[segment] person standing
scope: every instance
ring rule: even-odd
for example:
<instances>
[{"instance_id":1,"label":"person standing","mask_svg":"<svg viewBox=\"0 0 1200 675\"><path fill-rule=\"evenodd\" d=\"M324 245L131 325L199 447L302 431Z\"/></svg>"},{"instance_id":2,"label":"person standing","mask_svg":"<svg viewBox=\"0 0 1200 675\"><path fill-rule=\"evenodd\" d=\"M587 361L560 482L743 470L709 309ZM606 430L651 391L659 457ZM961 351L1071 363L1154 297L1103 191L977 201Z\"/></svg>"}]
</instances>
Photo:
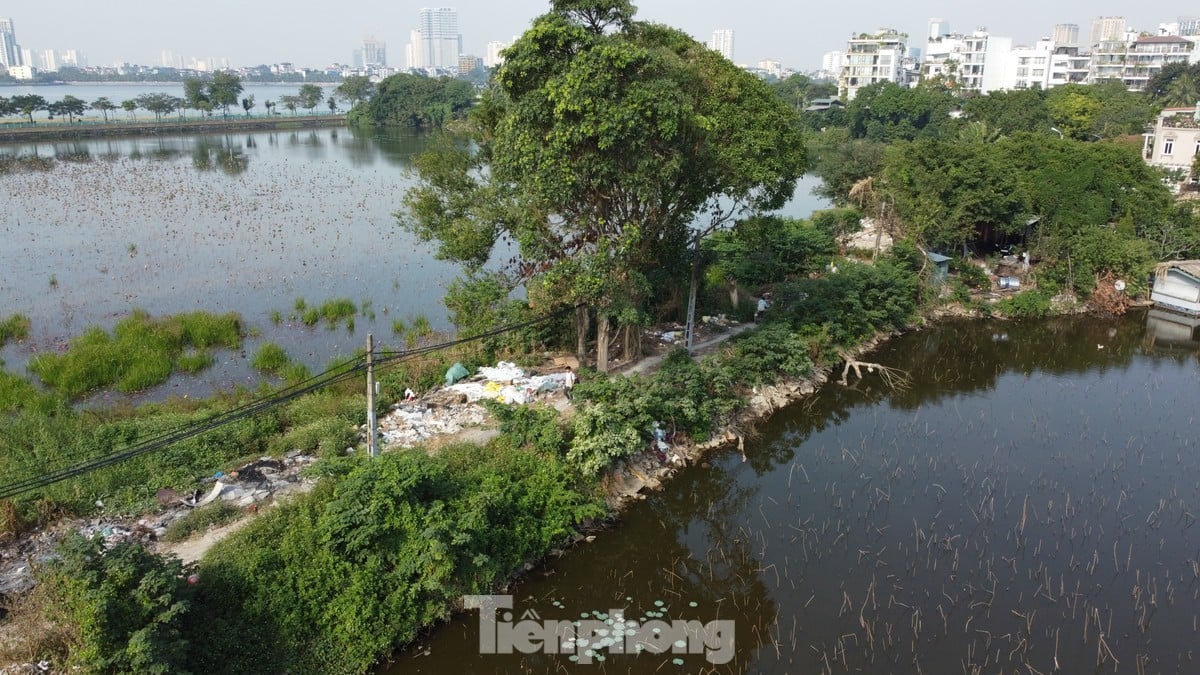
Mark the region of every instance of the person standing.
<instances>
[{"instance_id":1,"label":"person standing","mask_svg":"<svg viewBox=\"0 0 1200 675\"><path fill-rule=\"evenodd\" d=\"M569 366L564 376L564 391L565 395L568 400L573 400L573 389L576 381L576 377L574 372Z\"/></svg>"}]
</instances>

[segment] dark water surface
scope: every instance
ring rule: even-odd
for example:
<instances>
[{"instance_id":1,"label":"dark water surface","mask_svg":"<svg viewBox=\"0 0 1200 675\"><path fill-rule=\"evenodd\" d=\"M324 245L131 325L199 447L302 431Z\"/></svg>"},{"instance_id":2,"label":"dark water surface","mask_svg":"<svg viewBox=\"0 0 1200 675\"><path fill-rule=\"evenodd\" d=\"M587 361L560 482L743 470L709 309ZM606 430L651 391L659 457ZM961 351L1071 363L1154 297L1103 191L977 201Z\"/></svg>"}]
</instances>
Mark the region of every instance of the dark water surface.
<instances>
[{"instance_id":1,"label":"dark water surface","mask_svg":"<svg viewBox=\"0 0 1200 675\"><path fill-rule=\"evenodd\" d=\"M866 358L911 373L911 385L900 393L885 389L875 374L849 388L834 384L765 422L743 458L734 450L709 457L711 467L686 469L663 490L630 508L616 527L535 572L514 590L513 620L589 618L622 610L626 620L732 620L733 648L727 654L693 639L700 653L620 654L602 648L588 665L560 655L480 655L478 612L465 613L398 658L385 673L516 672L990 673L1199 672L1200 625L1200 463L1195 430L1200 372L1194 331L1142 313L1113 322L1086 317L1030 322L953 322L901 337Z\"/></svg>"}]
</instances>

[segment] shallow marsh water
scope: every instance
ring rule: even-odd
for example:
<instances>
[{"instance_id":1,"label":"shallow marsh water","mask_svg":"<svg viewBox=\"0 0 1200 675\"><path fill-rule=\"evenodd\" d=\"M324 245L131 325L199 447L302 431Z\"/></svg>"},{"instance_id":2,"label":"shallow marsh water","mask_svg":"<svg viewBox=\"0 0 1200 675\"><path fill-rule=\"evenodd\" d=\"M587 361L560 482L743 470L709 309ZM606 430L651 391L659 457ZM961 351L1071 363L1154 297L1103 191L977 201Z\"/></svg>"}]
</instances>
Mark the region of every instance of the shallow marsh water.
<instances>
[{"instance_id":1,"label":"shallow marsh water","mask_svg":"<svg viewBox=\"0 0 1200 675\"><path fill-rule=\"evenodd\" d=\"M1200 494L1200 462L1195 431L1200 346L1194 330L1142 313L1111 322L1084 316L1033 322L952 322L897 338L865 358L912 373L911 386L898 392L885 389L873 374L848 388L834 383L762 424L742 457L734 450L710 456L711 468L692 467L627 511L615 527L538 569L514 589L513 619L579 619L622 610L626 620L732 620L732 654L703 648L698 653L618 654L603 646L581 662L566 654L480 655L478 612L464 613L404 653L382 673L527 672L979 673L1196 672L1200 629L1200 531L1195 525ZM573 647L577 659L604 638L593 638L589 647ZM632 651L642 636L620 641Z\"/></svg>"},{"instance_id":2,"label":"shallow marsh water","mask_svg":"<svg viewBox=\"0 0 1200 675\"><path fill-rule=\"evenodd\" d=\"M0 158L53 158L49 170L14 169L0 175L0 316L21 312L33 319L32 340L0 349L6 368L19 373L37 351L61 349L90 325L110 326L137 307L156 315L188 311L238 312L254 332L242 352L217 352L217 365L198 376L175 376L166 385L135 398L160 398L175 394L204 395L236 385L253 386L262 378L249 367L249 359L264 340L279 344L294 358L318 370L334 358L364 347L366 333L373 332L377 344L390 344L393 320L425 316L436 330L450 329L442 299L447 283L459 274L459 268L434 259L434 248L398 228L395 215L411 182L412 157L428 145L429 135L396 131L373 134L344 128L251 133L110 139L0 146ZM366 308L355 317L355 330L309 327L292 318L298 297L311 306L342 297ZM810 193L819 180L805 177L782 213L803 218L827 203Z\"/></svg>"}]
</instances>

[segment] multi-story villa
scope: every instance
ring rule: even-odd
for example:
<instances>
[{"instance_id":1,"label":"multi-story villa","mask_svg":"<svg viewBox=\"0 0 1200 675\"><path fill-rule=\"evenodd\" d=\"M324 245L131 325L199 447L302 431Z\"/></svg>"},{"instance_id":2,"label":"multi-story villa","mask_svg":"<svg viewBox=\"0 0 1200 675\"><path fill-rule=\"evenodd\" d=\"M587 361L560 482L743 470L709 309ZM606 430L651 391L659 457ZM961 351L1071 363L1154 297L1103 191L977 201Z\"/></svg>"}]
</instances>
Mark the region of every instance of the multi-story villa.
<instances>
[{"instance_id":1,"label":"multi-story villa","mask_svg":"<svg viewBox=\"0 0 1200 675\"><path fill-rule=\"evenodd\" d=\"M905 78L903 65L907 52L907 35L892 29L881 29L873 34L864 33L850 39L847 46L845 62L838 80L839 96L847 101L853 99L860 88L880 82L904 83Z\"/></svg>"}]
</instances>

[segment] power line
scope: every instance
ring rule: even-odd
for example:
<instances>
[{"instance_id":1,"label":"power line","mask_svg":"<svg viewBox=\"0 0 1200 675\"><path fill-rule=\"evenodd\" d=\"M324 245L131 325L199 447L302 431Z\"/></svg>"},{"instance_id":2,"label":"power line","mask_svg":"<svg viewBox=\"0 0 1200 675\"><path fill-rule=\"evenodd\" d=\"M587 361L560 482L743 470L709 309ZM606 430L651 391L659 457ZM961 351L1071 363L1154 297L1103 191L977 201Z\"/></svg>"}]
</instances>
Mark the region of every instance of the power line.
<instances>
[{"instance_id":1,"label":"power line","mask_svg":"<svg viewBox=\"0 0 1200 675\"><path fill-rule=\"evenodd\" d=\"M0 499L10 498L46 487L50 485L147 454L279 406L307 393L348 380L366 369L365 356L360 356L263 397L248 402L219 414L203 422L184 426L152 436L111 454L78 462L43 475L0 486ZM504 326L469 337L404 351L377 351L381 358L375 361L376 367L386 367L411 358L541 324L575 310L582 305L576 305L526 321Z\"/></svg>"}]
</instances>

